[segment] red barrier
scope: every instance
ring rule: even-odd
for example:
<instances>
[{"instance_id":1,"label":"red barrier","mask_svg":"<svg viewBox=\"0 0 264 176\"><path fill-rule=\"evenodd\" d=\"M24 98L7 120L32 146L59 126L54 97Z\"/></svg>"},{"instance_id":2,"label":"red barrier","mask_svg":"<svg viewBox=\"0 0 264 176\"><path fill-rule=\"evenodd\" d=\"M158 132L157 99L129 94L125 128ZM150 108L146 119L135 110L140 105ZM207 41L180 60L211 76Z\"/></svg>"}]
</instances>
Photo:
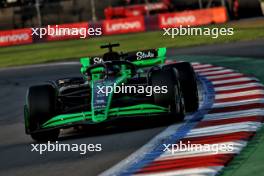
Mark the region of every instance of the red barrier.
<instances>
[{"instance_id":1,"label":"red barrier","mask_svg":"<svg viewBox=\"0 0 264 176\"><path fill-rule=\"evenodd\" d=\"M0 31L0 46L10 46L15 45L28 44L33 43L32 36L32 30L29 28L25 29L11 30L4 31Z\"/></svg>"},{"instance_id":2,"label":"red barrier","mask_svg":"<svg viewBox=\"0 0 264 176\"><path fill-rule=\"evenodd\" d=\"M223 7L219 7L217 8L213 8L212 10L213 22L216 23L224 23L228 21L228 16L226 10L227 9Z\"/></svg>"},{"instance_id":3,"label":"red barrier","mask_svg":"<svg viewBox=\"0 0 264 176\"><path fill-rule=\"evenodd\" d=\"M209 9L197 10L183 12L175 13L159 14L158 17L158 22L159 28L170 28L182 26L189 26L187 25L194 26L203 25L207 24L216 23L221 23L226 22L228 18L227 17L226 11L224 7L219 7L221 8L213 8Z\"/></svg>"},{"instance_id":4,"label":"red barrier","mask_svg":"<svg viewBox=\"0 0 264 176\"><path fill-rule=\"evenodd\" d=\"M103 32L103 35L124 34L126 33L141 32L148 30L155 30L165 28L170 28L189 25L191 26L204 25L214 23L223 23L228 20L226 10L223 6L218 8L214 8L173 13L162 14L158 14L158 21L156 16L150 16L146 18L142 16L126 18L109 20L100 21L95 23L91 22L87 22L67 24L55 25L49 25L46 29L54 30L64 28L69 31L62 35L58 33L51 33L48 35L46 34L44 38L40 38L38 35L34 34L34 41L32 38L32 30L29 28L25 29L4 31L0 32L0 46L7 46L24 44L47 41L65 40L70 39L88 38L88 37ZM99 28L103 31L98 32L95 28Z\"/></svg>"},{"instance_id":5,"label":"red barrier","mask_svg":"<svg viewBox=\"0 0 264 176\"><path fill-rule=\"evenodd\" d=\"M132 17L130 18L119 19L111 20L104 20L103 23L103 34L107 35L116 34L129 33L136 32L140 32L145 31L145 27L144 18L142 17Z\"/></svg>"},{"instance_id":6,"label":"red barrier","mask_svg":"<svg viewBox=\"0 0 264 176\"><path fill-rule=\"evenodd\" d=\"M88 28L88 22L84 22L80 23L65 24L57 25L51 25L45 29L52 31L50 32L54 34L48 34L46 38L46 40L51 41L73 39L88 38L89 34L87 34ZM93 30L95 29L90 29Z\"/></svg>"}]
</instances>

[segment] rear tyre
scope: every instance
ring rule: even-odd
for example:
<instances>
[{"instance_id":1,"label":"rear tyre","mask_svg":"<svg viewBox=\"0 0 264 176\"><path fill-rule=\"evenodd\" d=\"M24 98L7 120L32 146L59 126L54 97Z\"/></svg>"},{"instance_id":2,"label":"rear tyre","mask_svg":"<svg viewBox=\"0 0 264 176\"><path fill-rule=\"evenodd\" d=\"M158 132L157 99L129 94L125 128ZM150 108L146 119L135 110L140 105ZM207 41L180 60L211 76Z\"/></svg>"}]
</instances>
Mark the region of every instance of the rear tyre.
<instances>
[{"instance_id":1,"label":"rear tyre","mask_svg":"<svg viewBox=\"0 0 264 176\"><path fill-rule=\"evenodd\" d=\"M175 68L177 69L179 73L179 77L181 89L183 94L185 107L186 112L194 112L198 110L199 106L199 102L198 89L196 76L193 68L190 63L186 62L181 62L183 63L179 63L175 64Z\"/></svg>"},{"instance_id":2,"label":"rear tyre","mask_svg":"<svg viewBox=\"0 0 264 176\"><path fill-rule=\"evenodd\" d=\"M172 68L171 69L167 69L161 70L163 69L157 70L153 70L150 76L150 78L151 86L155 87L156 86L163 87L161 86L166 86L167 88L167 93L153 93L154 103L163 106L168 106L170 110L173 115L173 119L177 121L181 121L184 120L185 112L182 94L181 91L180 84L178 80L178 74L176 69ZM177 117L176 119L174 118Z\"/></svg>"},{"instance_id":3,"label":"rear tyre","mask_svg":"<svg viewBox=\"0 0 264 176\"><path fill-rule=\"evenodd\" d=\"M53 116L55 115L56 105L56 94L55 90L52 85L46 84L48 85L43 85L33 86L29 88L27 96L27 107L28 117L29 129L31 136L34 140L40 141L53 140L57 139L59 135L59 129L54 129L45 131L37 132L37 131L41 129L42 124L46 122L48 120Z\"/></svg>"}]
</instances>

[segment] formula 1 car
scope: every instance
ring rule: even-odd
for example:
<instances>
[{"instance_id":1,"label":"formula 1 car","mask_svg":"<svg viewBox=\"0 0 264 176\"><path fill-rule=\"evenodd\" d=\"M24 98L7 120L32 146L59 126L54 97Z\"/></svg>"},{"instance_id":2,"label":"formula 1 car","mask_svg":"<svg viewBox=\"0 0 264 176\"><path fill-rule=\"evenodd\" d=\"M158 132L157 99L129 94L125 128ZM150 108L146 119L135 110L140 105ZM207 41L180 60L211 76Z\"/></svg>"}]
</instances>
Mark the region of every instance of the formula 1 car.
<instances>
[{"instance_id":1,"label":"formula 1 car","mask_svg":"<svg viewBox=\"0 0 264 176\"><path fill-rule=\"evenodd\" d=\"M195 73L190 63L186 62L172 62L165 65L166 48L151 49L134 52L122 53L115 52L112 48L120 45L118 44L109 44L100 47L109 49L103 56L81 58L81 69L82 77L75 77L59 79L45 84L32 86L28 89L24 108L25 130L35 140L54 140L58 138L61 129L66 128L83 125L93 125L110 122L122 118L130 118L134 117L138 118L142 117L157 116L172 119L176 121L183 121L186 112L194 112L199 108L197 81ZM130 88L129 91L123 91L124 88ZM119 92L112 91L117 89L119 85Z\"/></svg>"}]
</instances>

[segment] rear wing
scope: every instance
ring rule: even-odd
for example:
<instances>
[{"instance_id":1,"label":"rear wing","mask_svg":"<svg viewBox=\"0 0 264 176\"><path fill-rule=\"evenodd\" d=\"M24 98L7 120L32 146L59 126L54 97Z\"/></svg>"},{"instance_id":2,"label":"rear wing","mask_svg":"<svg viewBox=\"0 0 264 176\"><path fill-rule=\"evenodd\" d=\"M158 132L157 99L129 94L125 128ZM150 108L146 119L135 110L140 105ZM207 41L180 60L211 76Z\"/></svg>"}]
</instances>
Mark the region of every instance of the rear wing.
<instances>
[{"instance_id":1,"label":"rear wing","mask_svg":"<svg viewBox=\"0 0 264 176\"><path fill-rule=\"evenodd\" d=\"M146 67L155 65L162 64L165 62L166 56L166 48L157 48L159 49L154 49L144 50L133 52L129 52L125 54L122 54L120 59L122 59L131 62L138 67ZM102 56L97 56L93 57L85 57L80 59L80 61L82 65L81 69L81 73L85 73L88 67L92 65L104 62Z\"/></svg>"}]
</instances>

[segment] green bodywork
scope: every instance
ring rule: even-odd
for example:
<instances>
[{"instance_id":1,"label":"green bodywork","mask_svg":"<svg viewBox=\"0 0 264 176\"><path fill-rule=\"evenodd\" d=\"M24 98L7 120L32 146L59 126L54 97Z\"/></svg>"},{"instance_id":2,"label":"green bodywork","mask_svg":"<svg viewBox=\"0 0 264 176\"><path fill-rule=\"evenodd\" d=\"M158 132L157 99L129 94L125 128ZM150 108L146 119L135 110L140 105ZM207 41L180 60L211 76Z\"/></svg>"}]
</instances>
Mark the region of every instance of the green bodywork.
<instances>
[{"instance_id":1,"label":"green bodywork","mask_svg":"<svg viewBox=\"0 0 264 176\"><path fill-rule=\"evenodd\" d=\"M106 106L101 109L95 108L93 104L95 100L94 101L94 96L95 82L101 80L102 74L105 68L97 67L91 70L91 78L92 78L89 82L91 89L91 96L92 94L91 103L91 111L82 112L78 113L67 114L63 114L53 117L42 125L42 128L48 128L62 126L67 126L76 123L82 123L86 122L90 124L94 124L98 123L103 122L111 118L120 117L125 116L123 117L132 116L150 116L168 113L168 108L156 105L150 104L140 104L131 106L115 108L111 108L111 104L113 95L113 92L110 93L107 98ZM165 63L166 48L158 48L157 51L157 57L146 60L138 60L131 62L139 68L151 66ZM124 65L121 68L120 75L115 78L115 84L118 85L122 83L126 83L127 79L131 78L131 70ZM80 61L82 65L81 72L84 76L87 80L86 72L90 65L90 58L89 57L85 58L81 58ZM25 111L25 116L28 116L26 110ZM96 112L100 109L100 113Z\"/></svg>"},{"instance_id":2,"label":"green bodywork","mask_svg":"<svg viewBox=\"0 0 264 176\"><path fill-rule=\"evenodd\" d=\"M151 59L147 60L142 60L131 62L138 67L146 67L160 64L164 64L165 62L167 49L165 48L158 48L157 50L157 54L158 54L156 58ZM90 66L90 58L88 57L83 57L85 58L81 58L80 61L82 65L81 69L81 73L84 74L89 66ZM95 72L98 71L100 70L95 70Z\"/></svg>"},{"instance_id":3,"label":"green bodywork","mask_svg":"<svg viewBox=\"0 0 264 176\"><path fill-rule=\"evenodd\" d=\"M169 109L160 106L149 104L140 104L138 105L125 107L119 108L115 108L109 109L108 114L109 118L113 117L132 116L148 116L158 114L167 113ZM95 121L93 121L93 115L91 111L89 112L84 112L72 114L65 114L59 115L50 119L50 120L43 124L42 128L46 128L58 126L66 124L74 123L84 121L88 121L92 123L99 123Z\"/></svg>"},{"instance_id":4,"label":"green bodywork","mask_svg":"<svg viewBox=\"0 0 264 176\"><path fill-rule=\"evenodd\" d=\"M93 105L94 100L95 101L94 97L94 93L92 93L92 101L91 105L92 115L92 121L95 122L101 122L107 119L109 112L112 99L113 95L113 93L112 91L107 99L107 104L105 108L101 109L101 111L105 112L102 114L96 114L96 112L98 109L96 111ZM122 75L117 79L115 83L117 84L115 85L120 85L122 83L126 82L126 79L131 77L129 73L128 75L126 71L122 71ZM93 92L94 86L94 80L92 80L91 83L91 88Z\"/></svg>"}]
</instances>

